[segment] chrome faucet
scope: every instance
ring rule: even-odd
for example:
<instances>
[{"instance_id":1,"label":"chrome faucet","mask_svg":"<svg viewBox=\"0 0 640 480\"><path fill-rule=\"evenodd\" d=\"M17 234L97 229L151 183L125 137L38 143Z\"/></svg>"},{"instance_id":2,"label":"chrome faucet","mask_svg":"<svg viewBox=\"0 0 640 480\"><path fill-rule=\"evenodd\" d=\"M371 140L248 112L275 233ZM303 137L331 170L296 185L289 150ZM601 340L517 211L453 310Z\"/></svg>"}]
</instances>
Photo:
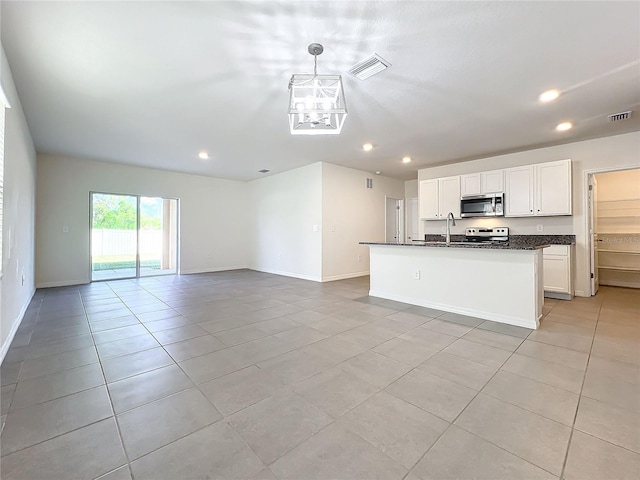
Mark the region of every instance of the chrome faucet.
<instances>
[{"instance_id":1,"label":"chrome faucet","mask_svg":"<svg viewBox=\"0 0 640 480\"><path fill-rule=\"evenodd\" d=\"M451 235L450 228L451 226L450 222L451 220L453 226L456 226L455 220L454 216L452 212L449 212L446 218L447 223L446 224L446 244L449 245L451 241Z\"/></svg>"}]
</instances>

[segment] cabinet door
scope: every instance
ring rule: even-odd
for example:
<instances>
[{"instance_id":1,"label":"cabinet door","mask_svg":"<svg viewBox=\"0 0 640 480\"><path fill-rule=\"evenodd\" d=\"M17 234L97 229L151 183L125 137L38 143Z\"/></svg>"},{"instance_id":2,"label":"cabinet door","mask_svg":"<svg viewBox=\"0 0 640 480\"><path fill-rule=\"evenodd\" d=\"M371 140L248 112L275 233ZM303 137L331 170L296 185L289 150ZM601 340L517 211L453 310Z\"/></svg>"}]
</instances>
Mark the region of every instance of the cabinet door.
<instances>
[{"instance_id":1,"label":"cabinet door","mask_svg":"<svg viewBox=\"0 0 640 480\"><path fill-rule=\"evenodd\" d=\"M494 193L504 193L504 170L496 170L494 171L482 172L481 177L481 186L483 194Z\"/></svg>"},{"instance_id":2,"label":"cabinet door","mask_svg":"<svg viewBox=\"0 0 640 480\"><path fill-rule=\"evenodd\" d=\"M534 216L533 197L534 190L533 186L534 178L534 170L533 166L525 166L510 168L505 170L505 202L506 206L505 211L505 216L519 217L522 216Z\"/></svg>"},{"instance_id":3,"label":"cabinet door","mask_svg":"<svg viewBox=\"0 0 640 480\"><path fill-rule=\"evenodd\" d=\"M420 219L439 219L438 198L438 179L432 179L430 180L424 180L419 183L419 209Z\"/></svg>"},{"instance_id":4,"label":"cabinet door","mask_svg":"<svg viewBox=\"0 0 640 480\"><path fill-rule=\"evenodd\" d=\"M461 196L468 196L477 195L481 194L481 173L476 173L472 174L464 175L460 176L460 190Z\"/></svg>"},{"instance_id":5,"label":"cabinet door","mask_svg":"<svg viewBox=\"0 0 640 480\"><path fill-rule=\"evenodd\" d=\"M453 177L439 178L439 218L444 219L450 211L452 212L455 218L460 218L460 176L455 176Z\"/></svg>"},{"instance_id":6,"label":"cabinet door","mask_svg":"<svg viewBox=\"0 0 640 480\"><path fill-rule=\"evenodd\" d=\"M561 293L570 293L570 277L569 260L568 256L547 255L543 255L543 265L544 287L545 291Z\"/></svg>"},{"instance_id":7,"label":"cabinet door","mask_svg":"<svg viewBox=\"0 0 640 480\"><path fill-rule=\"evenodd\" d=\"M535 165L536 191L535 214L547 216L554 215L571 215L571 164L569 159L556 162L552 162Z\"/></svg>"}]
</instances>

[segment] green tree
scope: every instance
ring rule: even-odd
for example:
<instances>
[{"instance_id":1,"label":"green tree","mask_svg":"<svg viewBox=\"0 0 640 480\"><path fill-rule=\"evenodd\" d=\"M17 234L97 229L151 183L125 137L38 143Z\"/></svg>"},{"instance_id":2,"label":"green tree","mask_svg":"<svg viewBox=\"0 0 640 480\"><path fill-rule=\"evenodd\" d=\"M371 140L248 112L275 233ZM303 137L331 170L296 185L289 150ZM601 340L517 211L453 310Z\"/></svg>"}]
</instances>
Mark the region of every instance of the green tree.
<instances>
[{"instance_id":1,"label":"green tree","mask_svg":"<svg viewBox=\"0 0 640 480\"><path fill-rule=\"evenodd\" d=\"M93 207L93 228L100 229L108 229L131 230L136 228L136 212L135 199L128 200L117 196L107 195L95 195Z\"/></svg>"}]
</instances>

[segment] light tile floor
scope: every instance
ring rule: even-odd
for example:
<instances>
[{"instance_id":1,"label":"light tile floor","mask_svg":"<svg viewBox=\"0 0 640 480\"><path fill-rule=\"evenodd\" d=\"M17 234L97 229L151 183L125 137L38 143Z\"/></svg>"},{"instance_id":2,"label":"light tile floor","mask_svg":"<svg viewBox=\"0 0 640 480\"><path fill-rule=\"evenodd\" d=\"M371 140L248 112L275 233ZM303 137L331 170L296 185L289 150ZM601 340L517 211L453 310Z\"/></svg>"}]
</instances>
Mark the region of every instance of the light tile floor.
<instances>
[{"instance_id":1,"label":"light tile floor","mask_svg":"<svg viewBox=\"0 0 640 480\"><path fill-rule=\"evenodd\" d=\"M322 284L244 270L191 276L145 278L37 291L1 368L2 479L239 479L554 479L640 479L640 292L628 289L602 288L597 297L545 302L542 328L534 331L369 297L367 277Z\"/></svg>"}]
</instances>

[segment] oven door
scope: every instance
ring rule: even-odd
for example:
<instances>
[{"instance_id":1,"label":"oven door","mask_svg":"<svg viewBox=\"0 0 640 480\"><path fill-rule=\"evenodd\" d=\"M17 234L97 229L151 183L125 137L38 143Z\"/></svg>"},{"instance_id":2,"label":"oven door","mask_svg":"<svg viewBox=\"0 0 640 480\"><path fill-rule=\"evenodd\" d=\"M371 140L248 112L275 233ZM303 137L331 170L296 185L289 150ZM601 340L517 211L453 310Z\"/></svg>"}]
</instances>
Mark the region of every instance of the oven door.
<instances>
[{"instance_id":1,"label":"oven door","mask_svg":"<svg viewBox=\"0 0 640 480\"><path fill-rule=\"evenodd\" d=\"M480 195L482 196L464 197L461 198L461 218L477 217L496 216L496 195Z\"/></svg>"}]
</instances>

